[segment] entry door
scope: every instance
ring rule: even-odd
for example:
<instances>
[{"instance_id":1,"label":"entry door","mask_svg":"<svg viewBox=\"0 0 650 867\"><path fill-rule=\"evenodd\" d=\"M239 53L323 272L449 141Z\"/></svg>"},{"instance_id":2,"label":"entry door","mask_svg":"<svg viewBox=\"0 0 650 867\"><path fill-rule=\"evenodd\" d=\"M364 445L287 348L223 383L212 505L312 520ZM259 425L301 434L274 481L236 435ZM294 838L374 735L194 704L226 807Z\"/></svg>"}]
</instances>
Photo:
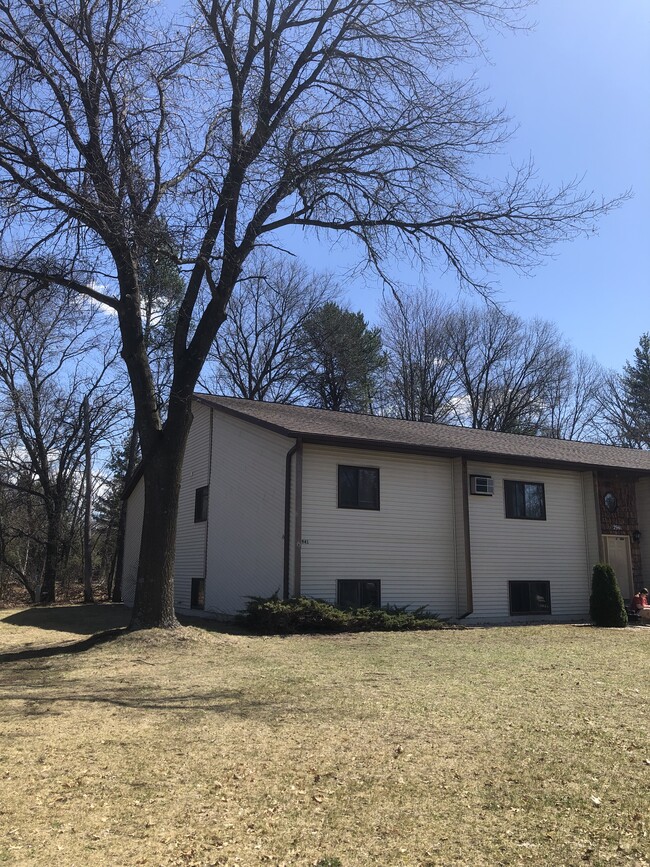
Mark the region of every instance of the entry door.
<instances>
[{"instance_id":1,"label":"entry door","mask_svg":"<svg viewBox=\"0 0 650 867\"><path fill-rule=\"evenodd\" d=\"M629 601L633 595L631 552L629 536L603 535L605 561L613 568L623 597Z\"/></svg>"}]
</instances>

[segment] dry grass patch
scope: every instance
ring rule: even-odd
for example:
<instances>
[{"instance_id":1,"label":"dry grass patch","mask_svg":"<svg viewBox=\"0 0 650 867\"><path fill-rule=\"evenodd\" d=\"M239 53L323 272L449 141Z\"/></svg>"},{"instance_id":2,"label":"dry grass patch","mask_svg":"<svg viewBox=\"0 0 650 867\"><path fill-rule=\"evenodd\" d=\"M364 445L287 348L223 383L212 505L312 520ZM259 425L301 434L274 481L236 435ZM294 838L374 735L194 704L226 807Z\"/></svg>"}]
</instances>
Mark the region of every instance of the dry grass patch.
<instances>
[{"instance_id":1,"label":"dry grass patch","mask_svg":"<svg viewBox=\"0 0 650 867\"><path fill-rule=\"evenodd\" d=\"M42 865L313 865L328 857L348 865L649 865L650 749L647 738L649 701L643 683L650 644L650 629L598 630L582 627L540 627L325 637L260 638L188 627L173 633L128 634L82 653L16 661L2 665L2 802L0 818L0 862ZM35 646L83 638L83 632L47 631L0 619L0 650L15 650L22 635Z\"/></svg>"}]
</instances>

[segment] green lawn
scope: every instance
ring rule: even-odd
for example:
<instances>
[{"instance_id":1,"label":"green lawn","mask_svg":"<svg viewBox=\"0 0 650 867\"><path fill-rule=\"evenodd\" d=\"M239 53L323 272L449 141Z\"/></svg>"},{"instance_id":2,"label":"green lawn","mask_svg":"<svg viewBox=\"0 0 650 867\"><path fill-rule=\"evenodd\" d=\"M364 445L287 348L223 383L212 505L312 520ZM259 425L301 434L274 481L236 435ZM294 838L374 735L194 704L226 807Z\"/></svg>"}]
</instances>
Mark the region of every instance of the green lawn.
<instances>
[{"instance_id":1,"label":"green lawn","mask_svg":"<svg viewBox=\"0 0 650 867\"><path fill-rule=\"evenodd\" d=\"M337 857L342 865L633 865L650 865L650 702L647 695L650 629L596 630L588 627L542 626L401 634L361 634L336 637L261 638L188 626L171 636L157 632L125 635L82 652L4 660L0 668L1 728L0 863L50 865L314 865ZM0 654L60 644L70 647L95 630L125 622L120 608L11 612L0 616Z\"/></svg>"}]
</instances>

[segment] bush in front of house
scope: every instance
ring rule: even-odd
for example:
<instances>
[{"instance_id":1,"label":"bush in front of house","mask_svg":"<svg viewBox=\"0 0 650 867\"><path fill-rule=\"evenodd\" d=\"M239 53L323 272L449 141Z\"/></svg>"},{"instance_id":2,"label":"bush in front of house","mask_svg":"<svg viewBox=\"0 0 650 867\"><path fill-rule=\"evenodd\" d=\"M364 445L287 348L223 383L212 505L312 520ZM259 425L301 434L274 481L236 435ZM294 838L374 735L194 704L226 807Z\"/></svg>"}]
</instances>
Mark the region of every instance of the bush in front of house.
<instances>
[{"instance_id":1,"label":"bush in front of house","mask_svg":"<svg viewBox=\"0 0 650 867\"><path fill-rule=\"evenodd\" d=\"M628 620L624 602L615 575L614 571L610 565L603 563L594 565L592 579L592 589L590 599L590 616L594 625L601 627L626 627Z\"/></svg>"},{"instance_id":2,"label":"bush in front of house","mask_svg":"<svg viewBox=\"0 0 650 867\"><path fill-rule=\"evenodd\" d=\"M282 601L275 593L272 597L250 597L245 610L239 616L239 622L252 631L262 634L296 634L383 631L427 630L442 628L444 624L436 617L428 614L422 609L410 612L400 608L385 608L381 609L365 608L342 610L322 600L305 597L297 597Z\"/></svg>"}]
</instances>

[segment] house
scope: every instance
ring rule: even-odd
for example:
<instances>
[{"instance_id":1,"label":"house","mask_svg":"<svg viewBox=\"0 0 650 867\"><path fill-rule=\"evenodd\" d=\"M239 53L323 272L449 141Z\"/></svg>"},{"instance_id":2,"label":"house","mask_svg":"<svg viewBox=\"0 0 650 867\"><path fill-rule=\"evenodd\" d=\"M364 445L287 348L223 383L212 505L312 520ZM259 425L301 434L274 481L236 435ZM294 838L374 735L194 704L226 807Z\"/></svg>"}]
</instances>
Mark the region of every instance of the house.
<instances>
[{"instance_id":1,"label":"house","mask_svg":"<svg viewBox=\"0 0 650 867\"><path fill-rule=\"evenodd\" d=\"M196 394L181 484L175 568L176 605L180 614L235 615L251 595L308 595L344 605L424 606L440 616L478 622L507 622L539 616L561 620L587 618L592 564L605 560L614 567L624 597L631 598L634 588L650 582L650 451L508 434ZM127 605L133 601L143 507L143 482L136 477L128 494L123 591Z\"/></svg>"}]
</instances>

